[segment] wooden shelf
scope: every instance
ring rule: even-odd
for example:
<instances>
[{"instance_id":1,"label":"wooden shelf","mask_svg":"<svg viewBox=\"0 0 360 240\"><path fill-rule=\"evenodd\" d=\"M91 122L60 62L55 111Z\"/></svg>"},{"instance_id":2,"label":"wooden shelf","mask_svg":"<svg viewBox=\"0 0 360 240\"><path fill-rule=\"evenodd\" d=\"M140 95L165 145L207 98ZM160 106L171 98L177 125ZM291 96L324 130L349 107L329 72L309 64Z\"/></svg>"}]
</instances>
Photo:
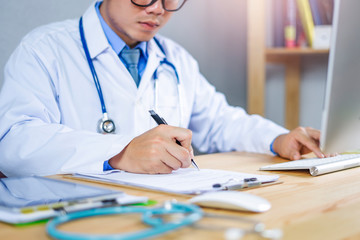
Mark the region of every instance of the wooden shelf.
<instances>
[{"instance_id":1,"label":"wooden shelf","mask_svg":"<svg viewBox=\"0 0 360 240\"><path fill-rule=\"evenodd\" d=\"M302 56L317 55L326 55L329 53L329 49L322 49L300 48L294 48L290 49L286 48L267 48L264 53L265 57L265 62L268 63L278 63L283 64L287 67L291 66L289 65L291 61L295 62L300 61L300 57ZM300 71L298 74L300 75Z\"/></svg>"},{"instance_id":2,"label":"wooden shelf","mask_svg":"<svg viewBox=\"0 0 360 240\"><path fill-rule=\"evenodd\" d=\"M267 56L272 55L306 55L327 54L329 53L329 49L321 49L303 48L268 48L264 51Z\"/></svg>"},{"instance_id":3,"label":"wooden shelf","mask_svg":"<svg viewBox=\"0 0 360 240\"><path fill-rule=\"evenodd\" d=\"M296 48L265 48L266 28L266 0L247 0L247 8L248 12L247 25L247 41L248 45L247 49L248 63L247 71L248 75L247 86L247 111L251 114L258 114L264 116L265 112L266 63L284 64L285 68L285 77L284 81L285 85L285 127L291 130L299 125L300 84L301 74L301 57L311 55L326 54L330 53L328 49Z\"/></svg>"}]
</instances>

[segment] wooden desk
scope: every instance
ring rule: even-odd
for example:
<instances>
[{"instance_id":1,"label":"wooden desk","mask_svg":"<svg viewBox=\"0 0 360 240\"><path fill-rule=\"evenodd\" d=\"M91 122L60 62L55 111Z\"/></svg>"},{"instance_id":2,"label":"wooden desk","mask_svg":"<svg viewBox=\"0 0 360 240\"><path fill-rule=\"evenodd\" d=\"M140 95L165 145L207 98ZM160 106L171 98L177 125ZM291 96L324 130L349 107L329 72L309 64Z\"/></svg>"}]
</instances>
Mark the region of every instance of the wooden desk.
<instances>
[{"instance_id":1,"label":"wooden desk","mask_svg":"<svg viewBox=\"0 0 360 240\"><path fill-rule=\"evenodd\" d=\"M284 232L284 239L360 239L360 168L356 168L320 176L314 178L306 171L280 171L266 172L256 170L261 166L273 163L283 162L283 159L258 154L240 153L226 153L198 156L195 160L201 168L210 168L261 174L278 174L283 183L266 187L251 189L246 191L268 199L273 206L267 213L250 213L205 209L206 212L219 213L238 216L242 216L261 221L269 228L281 228ZM123 230L126 231L140 229L141 225L135 216L114 216L110 217L100 217L79 221L64 225L62 228L71 231L81 231L89 233L117 233ZM25 227L15 227L0 222L0 239L50 239L45 232L45 225L41 224ZM217 231L202 230L186 227L160 237L160 239L223 239L223 232ZM103 186L124 191L130 194L147 196L160 202L175 198L179 201L186 201L189 197L141 190L104 184ZM202 223L213 224L224 224L224 220L201 220ZM250 235L247 239L253 239ZM63 178L61 175L56 178Z\"/></svg>"}]
</instances>

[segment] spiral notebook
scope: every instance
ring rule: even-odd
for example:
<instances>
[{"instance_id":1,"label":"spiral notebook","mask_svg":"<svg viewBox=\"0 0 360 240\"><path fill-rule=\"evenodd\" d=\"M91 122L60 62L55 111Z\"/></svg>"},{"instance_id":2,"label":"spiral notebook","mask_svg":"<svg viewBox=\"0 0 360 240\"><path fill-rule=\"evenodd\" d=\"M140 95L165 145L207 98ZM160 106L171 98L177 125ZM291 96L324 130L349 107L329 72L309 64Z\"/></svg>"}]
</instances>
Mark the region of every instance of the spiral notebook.
<instances>
[{"instance_id":1,"label":"spiral notebook","mask_svg":"<svg viewBox=\"0 0 360 240\"><path fill-rule=\"evenodd\" d=\"M238 189L259 186L275 182L279 179L277 175L265 175L251 174L231 171L208 169L202 169L199 171L193 168L187 168L174 171L170 174L137 174L120 171L114 172L107 174L96 175L92 174L74 174L73 177L124 185L138 187L160 191L181 194L200 194L205 192L223 190Z\"/></svg>"}]
</instances>

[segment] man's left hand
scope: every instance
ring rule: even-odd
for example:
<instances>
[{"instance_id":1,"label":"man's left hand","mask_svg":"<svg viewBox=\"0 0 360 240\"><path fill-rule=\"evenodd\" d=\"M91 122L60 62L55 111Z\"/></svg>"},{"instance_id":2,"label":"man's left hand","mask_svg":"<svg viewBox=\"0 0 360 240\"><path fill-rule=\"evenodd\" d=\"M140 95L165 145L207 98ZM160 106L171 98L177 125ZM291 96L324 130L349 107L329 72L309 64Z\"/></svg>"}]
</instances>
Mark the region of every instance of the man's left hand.
<instances>
[{"instance_id":1,"label":"man's left hand","mask_svg":"<svg viewBox=\"0 0 360 240\"><path fill-rule=\"evenodd\" d=\"M315 157L321 158L328 157L320 150L319 145L320 135L320 131L309 127L298 127L291 131L287 134L279 135L274 141L273 146L273 150L277 153L282 157L292 160L297 160L301 158L301 155L306 154L312 152L317 156Z\"/></svg>"}]
</instances>

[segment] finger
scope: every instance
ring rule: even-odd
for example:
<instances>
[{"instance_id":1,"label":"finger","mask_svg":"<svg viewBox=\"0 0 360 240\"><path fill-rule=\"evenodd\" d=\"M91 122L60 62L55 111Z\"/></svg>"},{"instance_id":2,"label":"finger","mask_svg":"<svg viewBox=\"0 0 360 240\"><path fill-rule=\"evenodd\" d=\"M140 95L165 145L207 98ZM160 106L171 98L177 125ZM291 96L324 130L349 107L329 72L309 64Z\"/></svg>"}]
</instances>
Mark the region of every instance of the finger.
<instances>
[{"instance_id":1,"label":"finger","mask_svg":"<svg viewBox=\"0 0 360 240\"><path fill-rule=\"evenodd\" d=\"M334 157L338 155L338 153L327 153L329 154L325 154L326 159L327 158L330 157Z\"/></svg>"},{"instance_id":2,"label":"finger","mask_svg":"<svg viewBox=\"0 0 360 240\"><path fill-rule=\"evenodd\" d=\"M171 134L172 138L179 141L181 145L182 146L188 150L190 152L192 149L191 143L192 137L192 131L188 129L176 127L173 127Z\"/></svg>"},{"instance_id":3,"label":"finger","mask_svg":"<svg viewBox=\"0 0 360 240\"><path fill-rule=\"evenodd\" d=\"M191 155L189 151L185 148L184 147L179 145L174 142L171 142L165 146L166 149L169 154L179 162L180 166L177 168L175 169L181 168L179 167L185 168L189 167L191 163Z\"/></svg>"},{"instance_id":4,"label":"finger","mask_svg":"<svg viewBox=\"0 0 360 240\"><path fill-rule=\"evenodd\" d=\"M326 156L321 150L319 146L320 145L320 141L321 133L319 130L308 127L304 129L306 130L306 132L308 135L313 144L312 143L313 148L309 148L308 146L308 149L312 151L317 157L322 158L326 157Z\"/></svg>"},{"instance_id":5,"label":"finger","mask_svg":"<svg viewBox=\"0 0 360 240\"><path fill-rule=\"evenodd\" d=\"M171 171L179 169L184 164L178 159L178 156L182 156L176 152L183 151L185 152L184 156L185 156L189 155L188 151L184 148L177 144L170 138L169 137L167 138L162 138L161 143L161 145L157 145L158 149L156 151L152 151L153 153L153 162L155 162L155 164L160 164L160 165L155 166L159 168L159 170L154 169L153 172L155 172L159 171L162 173L167 173L168 169L163 167L160 163L164 164L169 168L171 168ZM156 167L151 167L154 168Z\"/></svg>"},{"instance_id":6,"label":"finger","mask_svg":"<svg viewBox=\"0 0 360 240\"><path fill-rule=\"evenodd\" d=\"M296 151L292 151L290 154L290 160L298 160L302 157L301 156L300 152L295 150Z\"/></svg>"},{"instance_id":7,"label":"finger","mask_svg":"<svg viewBox=\"0 0 360 240\"><path fill-rule=\"evenodd\" d=\"M325 156L321 150L316 143L310 142L312 141L306 141L308 142L303 142L303 144L309 151L314 153L318 158L324 158Z\"/></svg>"},{"instance_id":8,"label":"finger","mask_svg":"<svg viewBox=\"0 0 360 240\"><path fill-rule=\"evenodd\" d=\"M167 163L161 160L156 164L152 165L152 167L148 169L147 168L147 173L152 174L167 174L171 173L174 169L168 165L167 164Z\"/></svg>"},{"instance_id":9,"label":"finger","mask_svg":"<svg viewBox=\"0 0 360 240\"><path fill-rule=\"evenodd\" d=\"M191 159L194 159L195 156L194 155L193 147L191 145L190 148L191 146L190 155Z\"/></svg>"},{"instance_id":10,"label":"finger","mask_svg":"<svg viewBox=\"0 0 360 240\"><path fill-rule=\"evenodd\" d=\"M321 150L320 149L316 141L307 134L306 133L298 135L296 139L299 143L303 145L308 149L313 152L314 152L315 155L320 158L324 158L325 157Z\"/></svg>"},{"instance_id":11,"label":"finger","mask_svg":"<svg viewBox=\"0 0 360 240\"><path fill-rule=\"evenodd\" d=\"M192 149L191 142L192 132L187 129L165 125L159 125L156 130L161 133L162 137L162 144L165 150L176 159L181 163L180 167L184 168L189 167L191 163L190 158L190 153ZM173 163L171 166L177 167ZM176 144L177 140L180 145ZM167 159L166 157L161 159Z\"/></svg>"},{"instance_id":12,"label":"finger","mask_svg":"<svg viewBox=\"0 0 360 240\"><path fill-rule=\"evenodd\" d=\"M320 138L321 134L319 130L308 127L304 129L306 130L306 132L309 136L310 137L315 140L318 141L320 141Z\"/></svg>"},{"instance_id":13,"label":"finger","mask_svg":"<svg viewBox=\"0 0 360 240\"><path fill-rule=\"evenodd\" d=\"M173 170L176 170L182 167L183 164L182 161L181 161L175 157L167 151L166 157L162 158L161 161L161 162L165 164Z\"/></svg>"}]
</instances>

